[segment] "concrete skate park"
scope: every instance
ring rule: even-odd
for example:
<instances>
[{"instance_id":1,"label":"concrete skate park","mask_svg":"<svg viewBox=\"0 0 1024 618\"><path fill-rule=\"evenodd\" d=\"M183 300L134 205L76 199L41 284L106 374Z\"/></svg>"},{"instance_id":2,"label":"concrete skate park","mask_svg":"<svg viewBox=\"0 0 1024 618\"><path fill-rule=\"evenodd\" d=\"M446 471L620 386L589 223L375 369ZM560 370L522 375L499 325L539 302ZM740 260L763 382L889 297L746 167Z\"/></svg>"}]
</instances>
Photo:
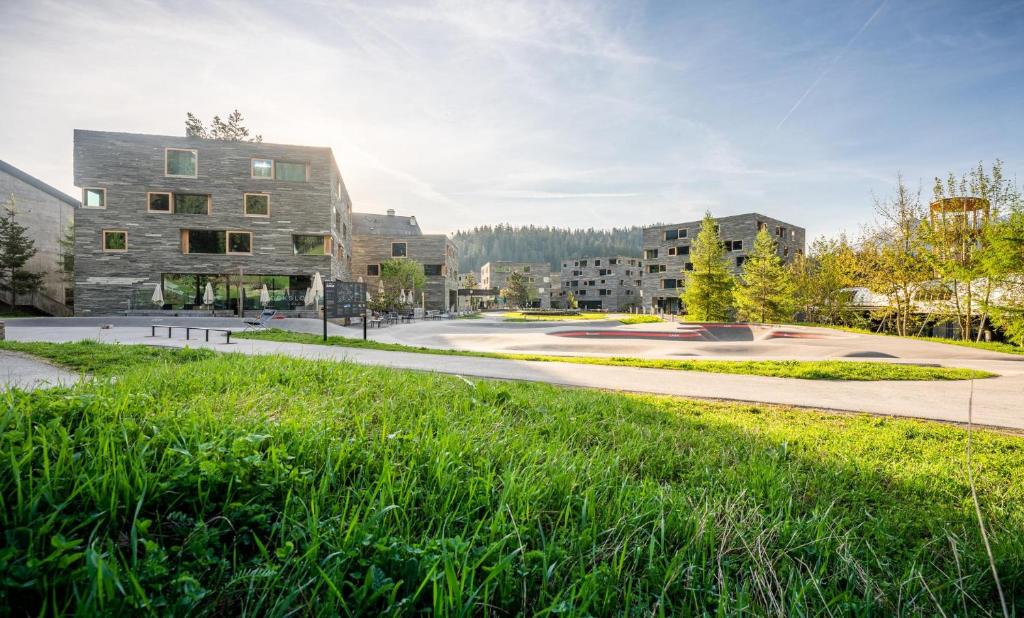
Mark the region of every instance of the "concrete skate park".
<instances>
[{"instance_id":1,"label":"concrete skate park","mask_svg":"<svg viewBox=\"0 0 1024 618\"><path fill-rule=\"evenodd\" d=\"M919 340L847 332L834 329L786 325L700 324L671 322L625 325L614 319L517 322L505 320L501 314L484 314L482 318L426 321L369 329L368 336L377 341L424 347L478 351L573 356L618 356L659 359L769 360L856 360L974 368L996 373L999 377L973 381L974 422L1024 430L1024 356ZM973 382L874 382L826 381L607 366L434 355L241 339L225 344L221 335L213 335L209 343L194 334L189 342L178 330L168 339L165 331L152 338L150 324L162 323L243 329L238 318L185 318L109 317L101 318L24 318L7 320L7 337L15 341L72 341L85 339L153 345L207 347L221 351L251 354L283 354L321 359L340 360L488 378L539 381L562 385L670 395L757 402L965 422ZM274 327L293 331L320 334L324 325L319 320L290 318L274 321ZM328 323L328 334L361 338L362 325L344 326ZM12 355L5 355L4 364L14 364Z\"/></svg>"}]
</instances>

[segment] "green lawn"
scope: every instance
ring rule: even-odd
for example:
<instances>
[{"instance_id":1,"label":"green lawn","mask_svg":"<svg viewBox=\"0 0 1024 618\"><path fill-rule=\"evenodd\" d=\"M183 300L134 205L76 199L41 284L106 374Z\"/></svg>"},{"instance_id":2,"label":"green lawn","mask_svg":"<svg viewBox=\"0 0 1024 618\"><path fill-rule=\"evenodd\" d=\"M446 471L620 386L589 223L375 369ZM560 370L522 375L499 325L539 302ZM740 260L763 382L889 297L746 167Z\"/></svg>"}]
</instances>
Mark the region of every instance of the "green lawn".
<instances>
[{"instance_id":1,"label":"green lawn","mask_svg":"<svg viewBox=\"0 0 1024 618\"><path fill-rule=\"evenodd\" d=\"M431 354L548 362L563 362L588 365L605 365L751 375L821 380L957 380L991 377L995 374L979 370L943 367L927 367L903 364L863 361L737 361L649 359L618 357L586 357L482 352L419 347L334 336L324 342L321 336L276 329L236 334L239 339L253 339Z\"/></svg>"},{"instance_id":2,"label":"green lawn","mask_svg":"<svg viewBox=\"0 0 1024 618\"><path fill-rule=\"evenodd\" d=\"M626 324L658 323L663 322L662 318L654 315L636 314L632 314L617 318L621 323Z\"/></svg>"},{"instance_id":3,"label":"green lawn","mask_svg":"<svg viewBox=\"0 0 1024 618\"><path fill-rule=\"evenodd\" d=\"M1024 347L1002 342L985 342L957 340L937 337L910 336L902 338L967 347L1011 354L1024 355ZM796 323L800 325L834 329L862 334L897 337L897 335L860 328L814 323Z\"/></svg>"},{"instance_id":4,"label":"green lawn","mask_svg":"<svg viewBox=\"0 0 1024 618\"><path fill-rule=\"evenodd\" d=\"M66 389L1 394L0 421L0 614L307 615L779 615L959 615L997 612L996 590L977 526L965 471L965 430L936 423L603 393L527 383L506 383L281 357L250 357L91 344L38 346L38 353L108 377ZM1024 611L1024 438L987 431L974 432L974 474L1002 586L1018 614Z\"/></svg>"},{"instance_id":5,"label":"green lawn","mask_svg":"<svg viewBox=\"0 0 1024 618\"><path fill-rule=\"evenodd\" d=\"M608 314L593 312L584 312L574 315L529 315L522 312L507 312L502 315L503 321L514 322L553 321L577 321L610 319Z\"/></svg>"}]
</instances>

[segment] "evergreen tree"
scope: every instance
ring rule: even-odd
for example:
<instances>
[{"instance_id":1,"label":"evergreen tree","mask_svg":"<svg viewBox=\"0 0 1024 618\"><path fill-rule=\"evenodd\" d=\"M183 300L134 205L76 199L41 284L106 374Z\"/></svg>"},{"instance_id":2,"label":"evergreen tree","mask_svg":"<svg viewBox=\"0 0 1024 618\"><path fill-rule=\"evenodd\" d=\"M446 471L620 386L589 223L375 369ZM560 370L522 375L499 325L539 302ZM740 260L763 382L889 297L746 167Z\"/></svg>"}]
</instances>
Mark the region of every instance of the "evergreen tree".
<instances>
[{"instance_id":1,"label":"evergreen tree","mask_svg":"<svg viewBox=\"0 0 1024 618\"><path fill-rule=\"evenodd\" d=\"M517 271L511 271L506 280L506 287L501 290L500 293L512 307L522 307L526 306L529 300L529 291L527 287L527 278L521 273Z\"/></svg>"},{"instance_id":2,"label":"evergreen tree","mask_svg":"<svg viewBox=\"0 0 1024 618\"><path fill-rule=\"evenodd\" d=\"M702 222L700 231L692 245L690 254L693 270L685 272L685 288L681 297L689 319L696 321L713 321L720 322L729 320L733 302L733 290L734 279L728 269L724 248L719 235L718 226L708 211Z\"/></svg>"},{"instance_id":3,"label":"evergreen tree","mask_svg":"<svg viewBox=\"0 0 1024 618\"><path fill-rule=\"evenodd\" d=\"M227 123L216 114L207 129L199 118L190 112L186 112L185 133L187 137L198 137L212 140L260 142L264 141L261 135L250 138L250 131L244 124L244 118L239 110L235 109L228 117Z\"/></svg>"},{"instance_id":4,"label":"evergreen tree","mask_svg":"<svg viewBox=\"0 0 1024 618\"><path fill-rule=\"evenodd\" d=\"M24 270L24 266L36 253L34 242L27 234L27 228L17 223L15 219L15 199L12 193L0 216L0 286L12 293L11 306L17 306L18 294L33 294L40 286L44 275Z\"/></svg>"},{"instance_id":5,"label":"evergreen tree","mask_svg":"<svg viewBox=\"0 0 1024 618\"><path fill-rule=\"evenodd\" d=\"M791 318L795 304L793 282L778 253L777 245L766 229L761 229L756 236L752 252L747 257L743 264L742 274L734 294L738 316L745 321L754 321L762 323L787 321Z\"/></svg>"}]
</instances>

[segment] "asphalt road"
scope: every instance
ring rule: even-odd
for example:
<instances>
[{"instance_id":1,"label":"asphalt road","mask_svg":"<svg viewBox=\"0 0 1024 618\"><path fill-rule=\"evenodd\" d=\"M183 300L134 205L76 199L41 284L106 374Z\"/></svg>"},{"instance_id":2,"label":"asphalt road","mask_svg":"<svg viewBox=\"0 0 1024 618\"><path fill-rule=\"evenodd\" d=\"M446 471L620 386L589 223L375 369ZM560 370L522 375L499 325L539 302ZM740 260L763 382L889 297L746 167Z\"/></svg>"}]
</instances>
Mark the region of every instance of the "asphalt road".
<instances>
[{"instance_id":1,"label":"asphalt road","mask_svg":"<svg viewBox=\"0 0 1024 618\"><path fill-rule=\"evenodd\" d=\"M974 422L1024 430L1024 357L943 344L804 327L745 327L713 328L671 323L624 326L615 322L507 323L491 318L478 320L455 320L399 325L369 331L374 339L421 346L572 355L605 355L662 358L872 360L975 368L996 372L1001 377L974 381ZM85 339L113 342L202 347L249 354L285 354L299 357L350 361L393 367L490 378L538 381L561 385L717 399L757 402L966 422L971 382L857 382L817 381L694 372L440 356L246 340L225 346L216 335L211 343L184 340L184 335L150 337L148 326L155 318L33 318L7 321L8 337L15 340L67 341ZM292 330L319 333L322 326L317 320L286 319L279 325ZM238 320L220 318L178 319L184 324L239 327ZM330 334L361 335L361 329L330 324Z\"/></svg>"}]
</instances>

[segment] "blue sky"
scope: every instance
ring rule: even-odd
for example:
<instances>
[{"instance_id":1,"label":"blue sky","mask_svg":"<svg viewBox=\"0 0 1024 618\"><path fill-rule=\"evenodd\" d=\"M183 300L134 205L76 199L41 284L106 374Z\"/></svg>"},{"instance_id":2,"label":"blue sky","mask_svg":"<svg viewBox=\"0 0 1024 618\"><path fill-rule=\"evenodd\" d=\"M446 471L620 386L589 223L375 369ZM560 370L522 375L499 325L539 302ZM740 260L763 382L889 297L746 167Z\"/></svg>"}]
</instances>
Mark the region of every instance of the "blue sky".
<instances>
[{"instance_id":1,"label":"blue sky","mask_svg":"<svg viewBox=\"0 0 1024 618\"><path fill-rule=\"evenodd\" d=\"M844 2L489 3L485 2L106 3L0 2L0 157L72 194L71 140L74 127L180 135L186 110L205 118L238 107L267 141L332 146L357 210L415 214L427 232L446 232L477 224L501 222L603 227L690 220L708 209L720 216L755 210L805 226L811 236L855 231L872 217L872 195L889 193L898 171L929 195L932 177L1001 157L1010 176L1024 176L1024 2L856 1Z\"/></svg>"}]
</instances>

